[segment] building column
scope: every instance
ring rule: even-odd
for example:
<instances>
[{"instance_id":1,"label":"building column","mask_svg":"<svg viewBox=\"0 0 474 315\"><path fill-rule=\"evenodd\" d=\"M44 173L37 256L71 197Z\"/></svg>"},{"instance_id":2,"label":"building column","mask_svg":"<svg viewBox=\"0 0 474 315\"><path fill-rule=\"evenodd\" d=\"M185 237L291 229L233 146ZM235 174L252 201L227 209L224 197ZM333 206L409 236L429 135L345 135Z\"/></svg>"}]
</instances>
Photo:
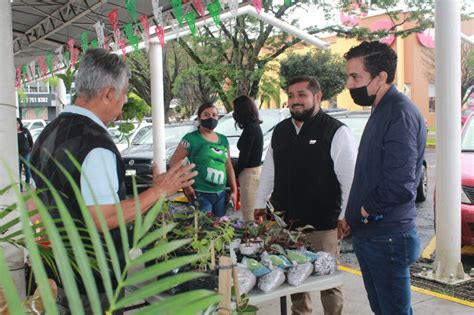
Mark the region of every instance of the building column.
<instances>
[{"instance_id":1,"label":"building column","mask_svg":"<svg viewBox=\"0 0 474 315\"><path fill-rule=\"evenodd\" d=\"M13 50L12 15L12 11L10 1L0 1L0 45L0 68L3 69L0 73L0 108L0 149L0 187L1 190L13 182L18 182L19 178L18 169L18 152L16 120L16 116L17 110L15 98L15 76ZM18 269L24 267L24 255L23 250L9 244L1 243L0 245L3 251L20 295L24 298L25 292L25 288L24 269ZM0 210L16 201L16 196L11 188L9 191L4 194L0 195ZM15 211L0 220L0 225L10 220L19 214ZM16 228L9 230L9 233L19 229L18 224Z\"/></svg>"},{"instance_id":2,"label":"building column","mask_svg":"<svg viewBox=\"0 0 474 315\"><path fill-rule=\"evenodd\" d=\"M153 143L154 161L157 163L160 173L166 172L166 159L165 136L165 128L164 126L165 122L164 99L163 76L163 60L161 44L157 41L151 41L149 50L150 58L150 73L152 110L153 136Z\"/></svg>"},{"instance_id":3,"label":"building column","mask_svg":"<svg viewBox=\"0 0 474 315\"><path fill-rule=\"evenodd\" d=\"M56 95L56 118L63 110L65 105L69 105L67 104L66 103L66 88L63 80L59 78L57 78Z\"/></svg>"},{"instance_id":4,"label":"building column","mask_svg":"<svg viewBox=\"0 0 474 315\"><path fill-rule=\"evenodd\" d=\"M451 283L465 279L461 258L461 156L460 107L461 101L460 89L461 83L460 46L460 36L461 32L460 1L454 0L436 0L435 4L436 80L436 124L437 128L436 173L436 258L434 268L434 276L436 280Z\"/></svg>"}]
</instances>

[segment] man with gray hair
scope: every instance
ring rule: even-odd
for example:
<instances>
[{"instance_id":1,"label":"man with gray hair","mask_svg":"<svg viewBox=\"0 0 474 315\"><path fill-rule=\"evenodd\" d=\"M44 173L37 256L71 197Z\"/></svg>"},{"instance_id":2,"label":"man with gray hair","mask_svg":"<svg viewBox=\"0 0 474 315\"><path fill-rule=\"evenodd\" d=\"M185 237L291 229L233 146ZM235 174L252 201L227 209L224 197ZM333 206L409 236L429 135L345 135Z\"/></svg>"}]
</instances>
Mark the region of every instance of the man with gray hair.
<instances>
[{"instance_id":1,"label":"man with gray hair","mask_svg":"<svg viewBox=\"0 0 474 315\"><path fill-rule=\"evenodd\" d=\"M130 70L122 58L103 49L90 49L84 56L75 79L77 98L74 106L66 106L63 112L45 128L37 140L33 149L31 164L47 177L63 197L64 202L72 217L84 228L83 219L78 202L72 188L67 179L59 169L55 161L59 162L70 174L81 190L85 203L89 210L99 231L102 231L96 211L101 211L112 236L122 268L125 262L119 230L119 222L115 202L119 199L126 224L134 220L136 203L134 199L126 199L124 185L125 169L119 152L107 131L106 126L118 117L121 113L123 105L127 102L128 82ZM145 212L162 197L175 193L178 189L192 185L197 172L190 172L195 165L183 166L179 163L167 172L159 175L155 164L153 170L153 185L138 196L141 211ZM53 218L60 218L52 194L46 190L39 195L41 199L51 211ZM89 308L83 284L78 279L78 285L81 292L86 313ZM65 296L60 288L57 303L64 307L66 314L68 308ZM33 175L39 191L48 187L39 176ZM100 292L104 292L103 283L100 275L96 272L95 277ZM68 153L72 155L82 167L82 174L71 162ZM104 312L108 304L105 294L101 294ZM111 272L113 282L115 278Z\"/></svg>"}]
</instances>

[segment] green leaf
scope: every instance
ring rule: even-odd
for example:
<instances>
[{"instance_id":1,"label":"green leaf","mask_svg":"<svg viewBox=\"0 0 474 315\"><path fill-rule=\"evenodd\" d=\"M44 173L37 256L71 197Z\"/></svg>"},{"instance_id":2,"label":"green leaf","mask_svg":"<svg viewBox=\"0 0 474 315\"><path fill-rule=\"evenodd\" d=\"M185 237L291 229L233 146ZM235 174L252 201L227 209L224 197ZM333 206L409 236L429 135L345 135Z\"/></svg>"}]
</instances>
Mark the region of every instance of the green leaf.
<instances>
[{"instance_id":1,"label":"green leaf","mask_svg":"<svg viewBox=\"0 0 474 315\"><path fill-rule=\"evenodd\" d=\"M135 265L144 263L149 261L154 260L179 248L191 242L191 239L186 239L182 240L178 240L163 244L148 251L147 251L142 255L135 259L136 260L131 261L130 266L135 266Z\"/></svg>"},{"instance_id":2,"label":"green leaf","mask_svg":"<svg viewBox=\"0 0 474 315\"><path fill-rule=\"evenodd\" d=\"M162 238L170 231L174 229L174 227L178 224L174 223L172 223L164 226L148 234L139 241L137 245L137 248L144 248L144 247L160 238Z\"/></svg>"},{"instance_id":3,"label":"green leaf","mask_svg":"<svg viewBox=\"0 0 474 315\"><path fill-rule=\"evenodd\" d=\"M153 224L156 220L156 218L161 211L162 211L165 198L161 197L159 201L147 212L143 221L142 232L139 236L140 239L147 233L152 226Z\"/></svg>"},{"instance_id":4,"label":"green leaf","mask_svg":"<svg viewBox=\"0 0 474 315\"><path fill-rule=\"evenodd\" d=\"M79 291L74 277L74 273L69 262L69 256L65 248L58 230L54 222L43 203L37 195L33 195L33 199L41 216L42 221L49 238L51 246L53 250L55 261L58 267L61 277L62 282L68 284L64 286L67 296L79 296ZM80 299L71 299L69 302L71 309L75 310L75 314L84 314L84 313Z\"/></svg>"},{"instance_id":5,"label":"green leaf","mask_svg":"<svg viewBox=\"0 0 474 315\"><path fill-rule=\"evenodd\" d=\"M30 168L40 177L50 190L64 225L68 237L73 247L72 247L76 261L79 267L81 276L93 311L97 313L101 313L101 306L97 289L90 265L88 257L84 249L84 246L76 226L71 216L59 194L48 179L40 172L36 168L32 167ZM50 156L56 165L66 177L75 191L76 192L77 186L71 176L67 171L57 160ZM74 296L68 296L69 300L75 298Z\"/></svg>"},{"instance_id":6,"label":"green leaf","mask_svg":"<svg viewBox=\"0 0 474 315\"><path fill-rule=\"evenodd\" d=\"M137 273L132 275L128 277L124 283L124 286L134 285L142 282L150 280L162 275L175 269L191 263L201 258L201 255L192 255L188 256L184 256L161 262L151 267L146 268Z\"/></svg>"},{"instance_id":7,"label":"green leaf","mask_svg":"<svg viewBox=\"0 0 474 315\"><path fill-rule=\"evenodd\" d=\"M200 310L204 309L209 306L220 302L221 296L217 295L214 291L204 290L195 290L175 295L162 300L142 309L137 312L138 315L155 314L196 314Z\"/></svg>"},{"instance_id":8,"label":"green leaf","mask_svg":"<svg viewBox=\"0 0 474 315\"><path fill-rule=\"evenodd\" d=\"M2 287L5 296L8 303L8 312L11 314L24 314L24 310L22 306L22 303L18 294L16 287L10 274L10 271L8 265L4 256L3 249L4 248L0 247L0 274L3 274L0 278L0 287Z\"/></svg>"},{"instance_id":9,"label":"green leaf","mask_svg":"<svg viewBox=\"0 0 474 315\"><path fill-rule=\"evenodd\" d=\"M120 309L128 305L130 305L139 301L145 300L153 296L161 293L171 288L188 281L194 279L206 276L208 275L204 273L192 272L187 272L164 278L159 281L149 284L137 290L126 296L122 299L116 304L115 309Z\"/></svg>"}]
</instances>

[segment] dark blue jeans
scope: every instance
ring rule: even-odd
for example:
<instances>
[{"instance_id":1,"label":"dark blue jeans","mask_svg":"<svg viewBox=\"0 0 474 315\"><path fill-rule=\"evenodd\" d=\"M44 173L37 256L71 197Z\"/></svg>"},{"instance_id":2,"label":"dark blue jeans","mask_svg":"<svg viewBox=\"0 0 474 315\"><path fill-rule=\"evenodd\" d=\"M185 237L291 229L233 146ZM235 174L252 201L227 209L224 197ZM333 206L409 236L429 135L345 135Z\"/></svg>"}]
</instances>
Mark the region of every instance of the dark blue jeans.
<instances>
[{"instance_id":1,"label":"dark blue jeans","mask_svg":"<svg viewBox=\"0 0 474 315\"><path fill-rule=\"evenodd\" d=\"M377 315L382 315L395 314L399 315L406 314L413 314L411 306L410 273L410 266L418 259L420 249L419 238L415 229L405 233L384 235L369 238L353 236L353 247L357 256L362 274L364 283L372 311Z\"/></svg>"},{"instance_id":2,"label":"dark blue jeans","mask_svg":"<svg viewBox=\"0 0 474 315\"><path fill-rule=\"evenodd\" d=\"M29 164L26 163L20 158L19 161L19 169L20 187L22 191L22 184L21 180L22 176L22 168L24 168L25 172L25 181L28 186L30 184L31 172ZM25 160L29 163L30 161L30 153L25 154L27 155L22 156L24 160Z\"/></svg>"},{"instance_id":3,"label":"dark blue jeans","mask_svg":"<svg viewBox=\"0 0 474 315\"><path fill-rule=\"evenodd\" d=\"M226 199L227 195L226 191L215 193L198 192L197 190L196 195L197 200L199 203L199 209L204 212L208 212L212 211L215 216L220 217L224 216L226 212Z\"/></svg>"}]
</instances>

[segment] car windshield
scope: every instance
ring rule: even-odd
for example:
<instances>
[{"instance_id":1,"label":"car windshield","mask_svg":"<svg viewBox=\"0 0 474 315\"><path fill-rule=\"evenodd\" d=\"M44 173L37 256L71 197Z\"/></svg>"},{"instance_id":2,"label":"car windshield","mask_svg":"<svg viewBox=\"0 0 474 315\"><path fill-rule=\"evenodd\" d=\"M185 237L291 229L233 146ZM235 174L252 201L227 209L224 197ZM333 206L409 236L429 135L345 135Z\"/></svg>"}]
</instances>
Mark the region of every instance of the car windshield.
<instances>
[{"instance_id":1,"label":"car windshield","mask_svg":"<svg viewBox=\"0 0 474 315\"><path fill-rule=\"evenodd\" d=\"M276 124L285 118L289 117L289 110L259 110L259 117L262 122L261 127L262 131L264 135L270 131L274 128ZM215 131L224 135L227 137L240 137L242 130L236 126L235 121L232 116L232 114L229 114L224 117L220 119Z\"/></svg>"},{"instance_id":2,"label":"car windshield","mask_svg":"<svg viewBox=\"0 0 474 315\"><path fill-rule=\"evenodd\" d=\"M171 145L177 144L185 134L190 132L194 130L195 126L192 124L175 124L171 125L165 125L165 143L167 147ZM152 125L144 127L141 131L145 128L145 131L139 135L136 136L133 140L133 145L153 144Z\"/></svg>"},{"instance_id":3,"label":"car windshield","mask_svg":"<svg viewBox=\"0 0 474 315\"><path fill-rule=\"evenodd\" d=\"M111 136L114 143L119 144L126 143L127 141L126 137L123 136L121 132L117 129L113 128L109 128L108 131Z\"/></svg>"},{"instance_id":4,"label":"car windshield","mask_svg":"<svg viewBox=\"0 0 474 315\"><path fill-rule=\"evenodd\" d=\"M471 116L471 119L468 120L463 130L462 139L461 145L462 151L467 151L474 152L474 116Z\"/></svg>"},{"instance_id":5,"label":"car windshield","mask_svg":"<svg viewBox=\"0 0 474 315\"><path fill-rule=\"evenodd\" d=\"M335 117L342 122L350 128L358 144L360 142L365 126L368 120L369 116L350 116L346 117Z\"/></svg>"}]
</instances>

